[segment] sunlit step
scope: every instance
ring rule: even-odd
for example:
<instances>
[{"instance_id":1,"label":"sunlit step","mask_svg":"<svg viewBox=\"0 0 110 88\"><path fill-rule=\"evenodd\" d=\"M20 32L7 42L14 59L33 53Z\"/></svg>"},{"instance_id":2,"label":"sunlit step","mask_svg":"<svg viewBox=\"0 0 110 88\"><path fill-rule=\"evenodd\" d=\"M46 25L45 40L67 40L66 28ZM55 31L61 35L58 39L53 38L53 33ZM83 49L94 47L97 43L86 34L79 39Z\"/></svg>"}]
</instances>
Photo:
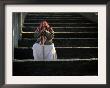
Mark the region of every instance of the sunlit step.
<instances>
[{"instance_id":1,"label":"sunlit step","mask_svg":"<svg viewBox=\"0 0 110 88\"><path fill-rule=\"evenodd\" d=\"M54 47L57 48L62 49L60 48L66 49L67 48L68 49L73 48L77 48L86 49L88 48L93 49L91 48L95 49L96 48L97 49L99 47ZM20 50L20 48L23 49L32 49L32 47L19 47ZM44 47L45 47L45 46L44 45Z\"/></svg>"},{"instance_id":2,"label":"sunlit step","mask_svg":"<svg viewBox=\"0 0 110 88\"><path fill-rule=\"evenodd\" d=\"M94 58L86 59L82 59L78 58L80 59L76 58L78 59L72 58L74 59L61 59L49 60L44 60L46 59L42 60L38 60L41 61L90 61L93 60L91 61L98 60L98 58ZM28 62L33 61L34 62L36 60L32 59L26 59L22 60L18 59L13 59L13 62Z\"/></svg>"}]
</instances>

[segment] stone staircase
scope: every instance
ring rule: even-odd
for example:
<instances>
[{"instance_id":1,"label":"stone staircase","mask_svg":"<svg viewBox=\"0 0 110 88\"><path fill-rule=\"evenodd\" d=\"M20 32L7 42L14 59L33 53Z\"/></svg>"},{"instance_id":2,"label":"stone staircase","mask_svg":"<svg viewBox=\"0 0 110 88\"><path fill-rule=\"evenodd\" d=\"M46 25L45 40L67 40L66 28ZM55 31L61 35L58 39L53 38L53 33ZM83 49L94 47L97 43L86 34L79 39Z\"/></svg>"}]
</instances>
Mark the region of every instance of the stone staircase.
<instances>
[{"instance_id":1,"label":"stone staircase","mask_svg":"<svg viewBox=\"0 0 110 88\"><path fill-rule=\"evenodd\" d=\"M46 68L48 72L41 75L44 75L97 75L98 69L98 61L97 63L98 57L98 24L89 20L78 13L28 13L25 18L24 21L21 34L21 39L19 39L17 48L14 48L14 62L13 66L14 74L12 75L26 75L24 74L28 72L23 71L23 69L26 69L25 67L31 66L30 68L35 69L36 66L36 72L39 68L41 72L33 74L31 73L27 74L29 75L37 75L41 74ZM56 63L57 62L39 62L42 63L47 63L45 68L44 65L39 64L38 63L38 62L29 61L29 60L33 60L32 47L36 40L34 37L34 32L36 27L39 26L40 21L43 21L41 20L46 20L52 27L55 33L55 35L53 41L54 42L57 53L58 61L62 61L55 64ZM80 68L79 70L86 68L85 73L83 74L80 73L80 71L76 71L75 68L70 68L75 66L74 65L74 64L76 65ZM22 65L22 71L17 70L15 69ZM34 63L37 63L38 65L39 66L35 65L35 67L32 66L30 65ZM65 65L68 65L66 69L65 71L62 67L65 67ZM68 69L71 69L71 72L74 72L72 73L68 72ZM49 70L50 68L52 71L51 74L50 74ZM56 69L57 73L55 72L52 69ZM63 70L61 74L60 67ZM67 73L64 74L64 72L67 72ZM68 62L66 61L67 59L68 61ZM59 65L60 68L58 68ZM30 69L26 70L29 71L29 70ZM53 63L54 63L54 64L50 64ZM70 67L69 65L70 62ZM89 70L86 69L88 68Z\"/></svg>"}]
</instances>

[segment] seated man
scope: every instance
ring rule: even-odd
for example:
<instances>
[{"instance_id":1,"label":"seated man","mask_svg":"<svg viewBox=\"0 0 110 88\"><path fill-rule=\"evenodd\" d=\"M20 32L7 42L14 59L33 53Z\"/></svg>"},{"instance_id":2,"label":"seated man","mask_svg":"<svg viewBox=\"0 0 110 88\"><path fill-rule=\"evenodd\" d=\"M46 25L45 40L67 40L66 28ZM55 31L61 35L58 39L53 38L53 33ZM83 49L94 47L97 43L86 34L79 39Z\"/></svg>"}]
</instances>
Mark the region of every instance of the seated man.
<instances>
[{"instance_id":1,"label":"seated man","mask_svg":"<svg viewBox=\"0 0 110 88\"><path fill-rule=\"evenodd\" d=\"M54 36L54 32L52 28L50 27L46 21L42 21L40 24L39 28L38 26L35 32L35 38L37 38L37 40L33 46L33 48L32 46L33 52L34 60L39 61L46 61L44 60L48 61L52 60L56 60L57 58L56 49L55 51L54 42L53 44L52 40Z\"/></svg>"}]
</instances>

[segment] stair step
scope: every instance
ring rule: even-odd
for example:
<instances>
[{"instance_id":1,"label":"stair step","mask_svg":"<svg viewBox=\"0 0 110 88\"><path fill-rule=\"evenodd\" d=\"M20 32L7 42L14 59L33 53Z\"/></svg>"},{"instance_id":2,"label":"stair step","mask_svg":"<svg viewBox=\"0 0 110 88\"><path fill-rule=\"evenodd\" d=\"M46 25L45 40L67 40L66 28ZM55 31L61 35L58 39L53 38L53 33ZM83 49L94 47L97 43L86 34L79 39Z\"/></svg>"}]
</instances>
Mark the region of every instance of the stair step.
<instances>
[{"instance_id":1,"label":"stair step","mask_svg":"<svg viewBox=\"0 0 110 88\"><path fill-rule=\"evenodd\" d=\"M55 47L71 47L69 46L74 47L97 47L98 45L98 39L96 38L88 38L90 39L86 38L79 38L81 39L74 38L76 39L69 38L71 39L67 38L62 38L64 39L60 38L56 38L58 39L53 39L53 40ZM24 38L18 41L18 46L21 47L32 47L35 42L36 42L36 39L32 39Z\"/></svg>"},{"instance_id":2,"label":"stair step","mask_svg":"<svg viewBox=\"0 0 110 88\"><path fill-rule=\"evenodd\" d=\"M74 19L84 19L84 17L78 16L71 16L73 17L65 16L30 16L28 15L24 18L27 19L71 19L69 18Z\"/></svg>"},{"instance_id":3,"label":"stair step","mask_svg":"<svg viewBox=\"0 0 110 88\"><path fill-rule=\"evenodd\" d=\"M61 47L63 48L56 48L56 50L58 58L64 59L71 58L77 58L84 59L93 58L97 58L98 56L98 48L65 48ZM17 59L28 59L33 58L33 52L31 48L26 48L18 47L20 48L15 48L14 51L14 58Z\"/></svg>"},{"instance_id":4,"label":"stair step","mask_svg":"<svg viewBox=\"0 0 110 88\"><path fill-rule=\"evenodd\" d=\"M55 32L64 32L62 31L69 32L97 32L98 30L98 28L96 27L52 27ZM27 26L29 27L24 26L22 29L22 31L27 32L34 32L35 31L37 26L35 27L31 27Z\"/></svg>"},{"instance_id":5,"label":"stair step","mask_svg":"<svg viewBox=\"0 0 110 88\"><path fill-rule=\"evenodd\" d=\"M77 59L79 58L75 59L58 59L58 58L54 60L47 60L50 61L83 61L81 62L86 61L94 61L98 60L98 58L94 58L86 59ZM35 60L33 59L22 59L24 60L17 59L13 59L13 62L35 62ZM48 61L46 60L38 60L41 61Z\"/></svg>"},{"instance_id":6,"label":"stair step","mask_svg":"<svg viewBox=\"0 0 110 88\"><path fill-rule=\"evenodd\" d=\"M58 23L54 24L52 23L48 23L53 27L95 27L99 25L91 23L90 24L84 23L74 23L68 24L70 23L66 24L68 23ZM24 23L23 26L30 27L38 27L39 25L39 23Z\"/></svg>"},{"instance_id":7,"label":"stair step","mask_svg":"<svg viewBox=\"0 0 110 88\"><path fill-rule=\"evenodd\" d=\"M33 16L31 17L38 16L50 16L48 17L56 16L54 17L58 16L59 18L59 16L64 17L69 17L67 16L71 17L75 16L76 17L83 17L78 13L71 13L67 12L69 13L58 12L52 13L54 12L50 13L52 12L46 13L42 13L44 12L40 13L28 13L27 16Z\"/></svg>"},{"instance_id":8,"label":"stair step","mask_svg":"<svg viewBox=\"0 0 110 88\"><path fill-rule=\"evenodd\" d=\"M82 16L81 15L77 13L78 14L73 13L69 14L68 13L66 14L67 13L62 14L58 13L50 14L52 13L37 13L33 14L27 14L27 17L32 17L30 16L35 17L43 17L41 16L48 17L84 17Z\"/></svg>"},{"instance_id":9,"label":"stair step","mask_svg":"<svg viewBox=\"0 0 110 88\"><path fill-rule=\"evenodd\" d=\"M57 33L53 34L56 35L53 37L58 38L97 38L98 37L98 33L79 33L75 32L77 33ZM34 33L22 33L22 38L34 38Z\"/></svg>"},{"instance_id":10,"label":"stair step","mask_svg":"<svg viewBox=\"0 0 110 88\"><path fill-rule=\"evenodd\" d=\"M42 20L46 19L47 21L50 20L77 20L75 19L80 20L85 20L85 18L81 18L73 17L67 17L69 18L65 17L64 18L62 17L52 17L54 18L50 17L52 18L46 17L37 17L35 18L29 17L24 19L29 20Z\"/></svg>"},{"instance_id":11,"label":"stair step","mask_svg":"<svg viewBox=\"0 0 110 88\"><path fill-rule=\"evenodd\" d=\"M83 19L61 19L63 20L57 19L51 19L53 20L47 19L36 19L38 20L34 19L26 19L25 18L24 23L39 23L43 20L47 20L49 23L53 23L58 22L56 23L60 23L64 22L62 23L72 22L72 23L76 22L80 23L81 22L92 22L90 21L85 19L81 20Z\"/></svg>"},{"instance_id":12,"label":"stair step","mask_svg":"<svg viewBox=\"0 0 110 88\"><path fill-rule=\"evenodd\" d=\"M13 76L89 76L93 75L97 76L98 74L98 60L94 60L88 61L85 60L81 61L35 61L19 62L13 62Z\"/></svg>"}]
</instances>

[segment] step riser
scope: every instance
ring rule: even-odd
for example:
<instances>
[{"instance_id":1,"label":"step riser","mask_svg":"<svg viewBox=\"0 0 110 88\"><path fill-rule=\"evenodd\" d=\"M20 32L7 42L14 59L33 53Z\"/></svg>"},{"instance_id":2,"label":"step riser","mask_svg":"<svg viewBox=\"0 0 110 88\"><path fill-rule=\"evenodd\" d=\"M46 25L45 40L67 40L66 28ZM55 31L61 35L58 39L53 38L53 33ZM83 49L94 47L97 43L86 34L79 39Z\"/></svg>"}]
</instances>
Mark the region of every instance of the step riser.
<instances>
[{"instance_id":1,"label":"step riser","mask_svg":"<svg viewBox=\"0 0 110 88\"><path fill-rule=\"evenodd\" d=\"M54 37L57 38L97 38L98 36L98 34L96 33L56 33ZM22 33L22 38L34 38L34 33Z\"/></svg>"},{"instance_id":2,"label":"step riser","mask_svg":"<svg viewBox=\"0 0 110 88\"><path fill-rule=\"evenodd\" d=\"M46 17L27 17L24 19L29 20L40 20L44 19L51 20L75 20L78 19L76 20L82 19L80 20L85 20L85 18L81 18L73 17L48 17L44 16Z\"/></svg>"},{"instance_id":3,"label":"step riser","mask_svg":"<svg viewBox=\"0 0 110 88\"><path fill-rule=\"evenodd\" d=\"M26 16L25 19L86 19L84 17L76 16L78 17L72 16L74 17L64 16L33 16L35 17L31 16Z\"/></svg>"},{"instance_id":4,"label":"step riser","mask_svg":"<svg viewBox=\"0 0 110 88\"><path fill-rule=\"evenodd\" d=\"M70 23L79 22L77 23L84 22L90 22L92 21L84 20L48 20L49 23L64 23L62 22L67 23L72 22ZM43 19L41 20L24 20L24 23L39 23L44 20L45 20L47 19Z\"/></svg>"},{"instance_id":5,"label":"step riser","mask_svg":"<svg viewBox=\"0 0 110 88\"><path fill-rule=\"evenodd\" d=\"M98 25L92 24L49 24L53 27L94 27ZM40 25L35 23L31 24L27 23L26 25L26 23L22 26L31 27L38 27Z\"/></svg>"},{"instance_id":6,"label":"step riser","mask_svg":"<svg viewBox=\"0 0 110 88\"><path fill-rule=\"evenodd\" d=\"M70 61L64 62L66 61L61 62L63 61L59 62L54 62L50 61L52 62L13 62L13 76L81 76L85 75L83 76L88 75L86 76L91 75L98 75L98 61L76 61L70 62L72 61L68 62ZM29 69L30 68L32 69Z\"/></svg>"},{"instance_id":7,"label":"step riser","mask_svg":"<svg viewBox=\"0 0 110 88\"><path fill-rule=\"evenodd\" d=\"M61 47L59 46L64 47L97 47L98 45L98 40L96 39L73 39L75 40L69 39L64 39L62 40L58 39L54 39L53 41L55 45L55 47ZM36 41L37 40L33 40L23 39L21 40L19 40L18 45L20 47L32 47L33 45Z\"/></svg>"},{"instance_id":8,"label":"step riser","mask_svg":"<svg viewBox=\"0 0 110 88\"><path fill-rule=\"evenodd\" d=\"M83 58L81 59L86 59L87 58L88 59L93 58L97 58L98 56L98 49L96 48L91 48L93 49L89 48L56 48L58 58L65 59L79 58L77 59L81 58L79 59ZM14 51L14 56L15 54L14 58L17 59L33 59L33 52L31 48L29 49L23 48L25 49L19 48L15 48Z\"/></svg>"},{"instance_id":9,"label":"step riser","mask_svg":"<svg viewBox=\"0 0 110 88\"><path fill-rule=\"evenodd\" d=\"M62 31L67 32L97 32L98 28L53 28L54 32L64 32ZM30 28L32 27L25 27L27 28L22 28L22 31L25 32L34 32L36 29L36 27Z\"/></svg>"},{"instance_id":10,"label":"step riser","mask_svg":"<svg viewBox=\"0 0 110 88\"><path fill-rule=\"evenodd\" d=\"M36 13L34 14L29 14L25 17L82 17L79 13L75 14L77 13L66 13L68 14L64 13L53 13L55 14L51 13Z\"/></svg>"},{"instance_id":11,"label":"step riser","mask_svg":"<svg viewBox=\"0 0 110 88\"><path fill-rule=\"evenodd\" d=\"M35 14L29 15L29 14L25 17L83 17L79 14L52 14L48 13L50 14Z\"/></svg>"}]
</instances>

